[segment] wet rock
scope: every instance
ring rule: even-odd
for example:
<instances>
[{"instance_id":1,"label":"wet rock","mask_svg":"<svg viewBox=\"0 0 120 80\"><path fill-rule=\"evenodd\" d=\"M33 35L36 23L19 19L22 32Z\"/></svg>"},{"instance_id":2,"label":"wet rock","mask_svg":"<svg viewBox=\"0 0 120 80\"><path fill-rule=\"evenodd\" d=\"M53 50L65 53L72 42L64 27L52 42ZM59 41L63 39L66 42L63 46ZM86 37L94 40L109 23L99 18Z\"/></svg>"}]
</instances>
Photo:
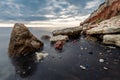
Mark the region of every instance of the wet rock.
<instances>
[{"instance_id":1,"label":"wet rock","mask_svg":"<svg viewBox=\"0 0 120 80\"><path fill-rule=\"evenodd\" d=\"M104 62L104 59L99 59L99 62L102 62L100 63Z\"/></svg>"},{"instance_id":2,"label":"wet rock","mask_svg":"<svg viewBox=\"0 0 120 80\"><path fill-rule=\"evenodd\" d=\"M103 67L103 69L107 70L108 68L107 67Z\"/></svg>"},{"instance_id":3,"label":"wet rock","mask_svg":"<svg viewBox=\"0 0 120 80\"><path fill-rule=\"evenodd\" d=\"M116 49L116 47L112 46L106 46L111 49Z\"/></svg>"},{"instance_id":4,"label":"wet rock","mask_svg":"<svg viewBox=\"0 0 120 80\"><path fill-rule=\"evenodd\" d=\"M86 31L86 33L91 35L96 34L107 34L116 33L120 33L120 16L115 16L117 17L114 17L110 19L103 21L101 23L100 22L98 26L93 28ZM105 23L106 23L106 24L105 25Z\"/></svg>"},{"instance_id":5,"label":"wet rock","mask_svg":"<svg viewBox=\"0 0 120 80\"><path fill-rule=\"evenodd\" d=\"M85 39L95 42L97 41L97 38L95 37L90 36L86 36L86 38Z\"/></svg>"},{"instance_id":6,"label":"wet rock","mask_svg":"<svg viewBox=\"0 0 120 80\"><path fill-rule=\"evenodd\" d=\"M38 62L48 56L48 53L45 53L38 52L34 53L36 54L37 63Z\"/></svg>"},{"instance_id":7,"label":"wet rock","mask_svg":"<svg viewBox=\"0 0 120 80\"><path fill-rule=\"evenodd\" d=\"M61 58L63 57L59 56L58 55L59 59L63 59Z\"/></svg>"},{"instance_id":8,"label":"wet rock","mask_svg":"<svg viewBox=\"0 0 120 80\"><path fill-rule=\"evenodd\" d=\"M34 36L28 29L25 25L20 23L16 23L13 28L11 35L10 42L9 43L9 47L8 51L10 56L15 57L23 56L36 52L36 51L41 49L43 47L43 43Z\"/></svg>"},{"instance_id":9,"label":"wet rock","mask_svg":"<svg viewBox=\"0 0 120 80\"><path fill-rule=\"evenodd\" d=\"M44 40L49 40L50 38L50 36L48 35L42 35L41 39Z\"/></svg>"},{"instance_id":10,"label":"wet rock","mask_svg":"<svg viewBox=\"0 0 120 80\"><path fill-rule=\"evenodd\" d=\"M64 35L56 35L58 36L54 36L50 38L51 43L52 42L61 41L67 41L68 40L68 36Z\"/></svg>"},{"instance_id":11,"label":"wet rock","mask_svg":"<svg viewBox=\"0 0 120 80\"><path fill-rule=\"evenodd\" d=\"M84 70L86 69L86 67L82 65L80 65L80 68Z\"/></svg>"},{"instance_id":12,"label":"wet rock","mask_svg":"<svg viewBox=\"0 0 120 80\"><path fill-rule=\"evenodd\" d=\"M54 48L60 50L62 50L64 43L63 41L58 41L54 44Z\"/></svg>"},{"instance_id":13,"label":"wet rock","mask_svg":"<svg viewBox=\"0 0 120 80\"><path fill-rule=\"evenodd\" d=\"M103 38L103 43L106 44L110 44L115 45L120 47L120 34L115 34L113 35L104 35Z\"/></svg>"},{"instance_id":14,"label":"wet rock","mask_svg":"<svg viewBox=\"0 0 120 80\"><path fill-rule=\"evenodd\" d=\"M83 50L85 48L82 47L79 49Z\"/></svg>"},{"instance_id":15,"label":"wet rock","mask_svg":"<svg viewBox=\"0 0 120 80\"><path fill-rule=\"evenodd\" d=\"M15 73L16 71L17 76L20 76L22 78L26 78L32 76L35 72L37 68L37 64L35 62L35 57L36 59L35 54L32 55L25 56L19 57L10 57L12 63L14 67Z\"/></svg>"},{"instance_id":16,"label":"wet rock","mask_svg":"<svg viewBox=\"0 0 120 80\"><path fill-rule=\"evenodd\" d=\"M52 32L54 36L59 35L66 35L70 38L75 38L79 37L82 30L82 27L80 26L78 27L68 28L60 30L56 30Z\"/></svg>"}]
</instances>

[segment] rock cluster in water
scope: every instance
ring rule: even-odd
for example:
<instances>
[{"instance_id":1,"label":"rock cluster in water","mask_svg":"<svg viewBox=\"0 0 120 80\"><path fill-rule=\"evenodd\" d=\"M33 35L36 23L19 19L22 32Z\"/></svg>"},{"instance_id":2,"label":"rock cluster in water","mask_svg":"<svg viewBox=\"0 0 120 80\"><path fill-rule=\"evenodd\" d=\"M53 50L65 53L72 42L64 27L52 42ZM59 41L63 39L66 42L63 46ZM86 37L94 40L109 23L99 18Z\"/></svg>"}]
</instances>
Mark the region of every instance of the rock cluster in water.
<instances>
[{"instance_id":1,"label":"rock cluster in water","mask_svg":"<svg viewBox=\"0 0 120 80\"><path fill-rule=\"evenodd\" d=\"M79 36L80 36L80 32L82 31L82 27L79 26L77 27L68 28L60 30L56 30L52 32L54 36L61 35L66 35L70 38L75 38Z\"/></svg>"},{"instance_id":2,"label":"rock cluster in water","mask_svg":"<svg viewBox=\"0 0 120 80\"><path fill-rule=\"evenodd\" d=\"M102 38L104 44L108 44L115 45L120 47L120 16L116 16L114 17L110 18L112 19L105 20L101 22L97 25L96 26L96 27L91 28L91 26L89 26L85 29L87 30L84 30L87 35L99 35L100 38ZM101 34L103 37L100 37Z\"/></svg>"},{"instance_id":3,"label":"rock cluster in water","mask_svg":"<svg viewBox=\"0 0 120 80\"><path fill-rule=\"evenodd\" d=\"M9 48L8 49L9 55L14 57L15 56L19 57L20 56L27 55L35 52L39 50L43 47L43 43L34 36L28 29L25 25L20 23L16 23L13 28L11 35L10 41L9 44Z\"/></svg>"}]
</instances>

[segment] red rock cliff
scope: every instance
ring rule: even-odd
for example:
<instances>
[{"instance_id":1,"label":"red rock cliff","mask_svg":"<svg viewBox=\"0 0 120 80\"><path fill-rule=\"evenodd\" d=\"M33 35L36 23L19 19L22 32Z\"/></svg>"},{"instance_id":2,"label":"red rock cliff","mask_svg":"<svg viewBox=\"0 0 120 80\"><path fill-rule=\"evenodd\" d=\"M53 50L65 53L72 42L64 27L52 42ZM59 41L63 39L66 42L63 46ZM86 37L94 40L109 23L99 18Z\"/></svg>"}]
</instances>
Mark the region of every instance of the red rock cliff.
<instances>
[{"instance_id":1,"label":"red rock cliff","mask_svg":"<svg viewBox=\"0 0 120 80\"><path fill-rule=\"evenodd\" d=\"M115 16L120 15L120 0L105 0L105 2L100 5L97 10L92 13L89 18L88 18L82 23L79 25L88 24L88 23L93 24L98 23L102 21L110 18Z\"/></svg>"}]
</instances>

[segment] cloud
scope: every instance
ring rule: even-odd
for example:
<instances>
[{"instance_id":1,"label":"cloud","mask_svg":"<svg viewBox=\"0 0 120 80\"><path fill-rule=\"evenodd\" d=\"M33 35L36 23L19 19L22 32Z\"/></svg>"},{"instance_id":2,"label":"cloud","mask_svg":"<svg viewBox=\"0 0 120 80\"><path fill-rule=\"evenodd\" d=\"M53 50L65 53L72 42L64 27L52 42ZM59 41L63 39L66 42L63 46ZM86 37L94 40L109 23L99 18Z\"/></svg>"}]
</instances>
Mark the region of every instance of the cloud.
<instances>
[{"instance_id":1,"label":"cloud","mask_svg":"<svg viewBox=\"0 0 120 80\"><path fill-rule=\"evenodd\" d=\"M94 10L98 5L95 4L99 3L100 5L101 0L83 0L85 1L77 0L1 0L0 3L0 22L17 22L15 21L20 22L28 22L28 23L32 21L36 21L41 22L43 21L48 23L49 21L52 22L57 22L55 23L59 22L63 23L63 22L65 23L74 22L76 23L77 21L77 24L84 20L90 13L90 12ZM91 7L92 9L92 10L90 9Z\"/></svg>"},{"instance_id":2,"label":"cloud","mask_svg":"<svg viewBox=\"0 0 120 80\"><path fill-rule=\"evenodd\" d=\"M101 0L94 0L87 2L85 8L85 9L89 9L97 7L101 2Z\"/></svg>"}]
</instances>

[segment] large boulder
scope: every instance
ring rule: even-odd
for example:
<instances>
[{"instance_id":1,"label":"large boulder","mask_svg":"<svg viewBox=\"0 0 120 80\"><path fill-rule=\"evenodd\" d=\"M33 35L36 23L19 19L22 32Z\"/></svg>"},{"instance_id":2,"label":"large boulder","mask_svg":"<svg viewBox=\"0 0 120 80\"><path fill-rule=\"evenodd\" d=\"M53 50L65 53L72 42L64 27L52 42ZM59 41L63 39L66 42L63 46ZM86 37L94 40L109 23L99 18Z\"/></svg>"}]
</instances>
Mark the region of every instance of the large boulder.
<instances>
[{"instance_id":1,"label":"large boulder","mask_svg":"<svg viewBox=\"0 0 120 80\"><path fill-rule=\"evenodd\" d=\"M27 55L35 52L39 50L43 47L43 43L34 36L28 29L25 25L20 23L16 23L13 28L11 35L10 41L9 44L9 48L8 49L9 55L14 57L15 56L19 57L20 56Z\"/></svg>"},{"instance_id":2,"label":"large boulder","mask_svg":"<svg viewBox=\"0 0 120 80\"><path fill-rule=\"evenodd\" d=\"M104 35L103 38L103 43L108 44L110 44L115 45L120 47L120 34L112 34L110 35Z\"/></svg>"},{"instance_id":3,"label":"large boulder","mask_svg":"<svg viewBox=\"0 0 120 80\"><path fill-rule=\"evenodd\" d=\"M78 26L80 27L76 27L68 28L60 30L56 30L52 32L54 36L59 35L66 35L70 38L74 38L79 37L82 30L82 26Z\"/></svg>"}]
</instances>

